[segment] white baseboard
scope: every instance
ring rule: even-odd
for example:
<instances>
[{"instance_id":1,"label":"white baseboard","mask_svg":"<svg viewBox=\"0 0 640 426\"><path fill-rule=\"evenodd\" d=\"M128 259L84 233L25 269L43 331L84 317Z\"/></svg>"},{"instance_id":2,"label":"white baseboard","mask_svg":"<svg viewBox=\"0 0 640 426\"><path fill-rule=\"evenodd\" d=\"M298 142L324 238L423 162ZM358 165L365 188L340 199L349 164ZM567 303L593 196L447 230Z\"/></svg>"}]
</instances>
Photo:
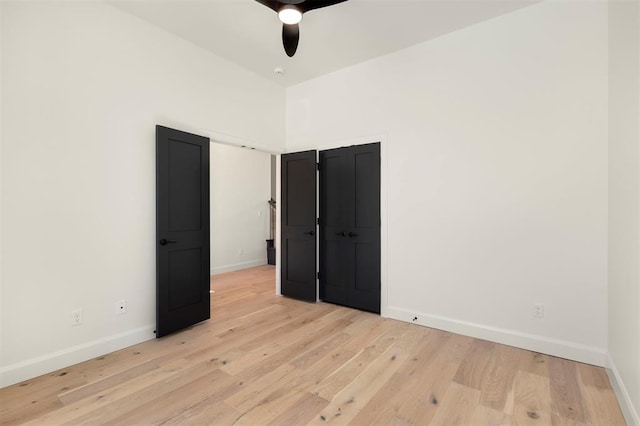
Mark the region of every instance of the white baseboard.
<instances>
[{"instance_id":1,"label":"white baseboard","mask_svg":"<svg viewBox=\"0 0 640 426\"><path fill-rule=\"evenodd\" d=\"M640 426L640 413L639 415L640 406L635 408L624 382L621 377L614 361L609 353L607 353L607 368L606 370L610 380L613 389L615 393L626 421L629 426L635 425ZM640 404L638 400L637 404Z\"/></svg>"},{"instance_id":2,"label":"white baseboard","mask_svg":"<svg viewBox=\"0 0 640 426\"><path fill-rule=\"evenodd\" d=\"M154 338L154 326L147 326L89 342L42 356L30 359L4 367L0 368L0 387L4 387L45 374L109 353L146 341Z\"/></svg>"},{"instance_id":3,"label":"white baseboard","mask_svg":"<svg viewBox=\"0 0 640 426\"><path fill-rule=\"evenodd\" d=\"M211 268L210 273L211 275L215 275L223 273L235 271L264 265L268 264L266 259L259 259L257 260L253 260L239 263L235 264L225 265L214 267Z\"/></svg>"},{"instance_id":4,"label":"white baseboard","mask_svg":"<svg viewBox=\"0 0 640 426\"><path fill-rule=\"evenodd\" d=\"M434 328L472 337L516 347L599 366L606 366L605 350L600 348L534 335L462 321L440 316L414 312L402 308L392 307L387 307L384 311L386 317L406 322ZM412 319L417 317L416 321Z\"/></svg>"}]
</instances>

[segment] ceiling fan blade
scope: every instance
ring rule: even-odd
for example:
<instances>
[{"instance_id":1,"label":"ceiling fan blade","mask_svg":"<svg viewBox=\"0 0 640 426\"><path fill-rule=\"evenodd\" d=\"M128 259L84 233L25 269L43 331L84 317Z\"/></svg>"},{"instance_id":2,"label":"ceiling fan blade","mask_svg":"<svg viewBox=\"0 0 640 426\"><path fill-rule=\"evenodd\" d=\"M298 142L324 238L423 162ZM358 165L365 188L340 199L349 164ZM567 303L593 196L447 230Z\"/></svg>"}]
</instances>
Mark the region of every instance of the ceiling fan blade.
<instances>
[{"instance_id":1,"label":"ceiling fan blade","mask_svg":"<svg viewBox=\"0 0 640 426\"><path fill-rule=\"evenodd\" d=\"M283 24L283 28L282 33L283 44L285 51L289 57L293 57L296 52L298 46L299 38L299 25L295 24L291 25Z\"/></svg>"},{"instance_id":2,"label":"ceiling fan blade","mask_svg":"<svg viewBox=\"0 0 640 426\"><path fill-rule=\"evenodd\" d=\"M255 0L259 3L271 9L277 13L282 6L282 4L276 0Z\"/></svg>"},{"instance_id":3,"label":"ceiling fan blade","mask_svg":"<svg viewBox=\"0 0 640 426\"><path fill-rule=\"evenodd\" d=\"M331 6L348 0L305 0L304 2L298 5L302 12L307 12L311 10L322 8Z\"/></svg>"}]
</instances>

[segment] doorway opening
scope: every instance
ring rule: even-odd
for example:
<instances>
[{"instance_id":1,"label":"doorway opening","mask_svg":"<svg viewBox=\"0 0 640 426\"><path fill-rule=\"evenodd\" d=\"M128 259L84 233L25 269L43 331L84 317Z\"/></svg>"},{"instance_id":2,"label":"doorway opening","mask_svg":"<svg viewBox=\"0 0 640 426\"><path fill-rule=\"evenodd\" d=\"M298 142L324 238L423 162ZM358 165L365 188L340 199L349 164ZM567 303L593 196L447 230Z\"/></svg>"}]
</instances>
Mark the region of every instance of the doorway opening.
<instances>
[{"instance_id":1,"label":"doorway opening","mask_svg":"<svg viewBox=\"0 0 640 426\"><path fill-rule=\"evenodd\" d=\"M210 225L211 255L210 259L211 291L215 293L215 283L225 279L225 274L236 271L270 264L275 278L275 204L276 194L275 169L276 159L272 154L256 149L217 142L212 140L210 146Z\"/></svg>"}]
</instances>

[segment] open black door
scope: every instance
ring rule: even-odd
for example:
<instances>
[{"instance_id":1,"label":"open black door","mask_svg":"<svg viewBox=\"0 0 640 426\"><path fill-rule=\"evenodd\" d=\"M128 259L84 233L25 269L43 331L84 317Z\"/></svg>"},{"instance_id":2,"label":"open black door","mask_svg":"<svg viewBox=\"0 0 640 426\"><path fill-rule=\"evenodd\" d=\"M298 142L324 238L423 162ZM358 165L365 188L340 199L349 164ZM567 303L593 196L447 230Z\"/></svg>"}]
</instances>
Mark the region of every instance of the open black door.
<instances>
[{"instance_id":1,"label":"open black door","mask_svg":"<svg viewBox=\"0 0 640 426\"><path fill-rule=\"evenodd\" d=\"M316 281L316 150L282 155L281 160L281 241L282 245L281 270L281 295L314 302L317 300Z\"/></svg>"},{"instance_id":2,"label":"open black door","mask_svg":"<svg viewBox=\"0 0 640 426\"><path fill-rule=\"evenodd\" d=\"M210 318L210 255L209 182L209 139L204 137L156 125L156 258L157 266L156 289L156 337L160 337Z\"/></svg>"}]
</instances>

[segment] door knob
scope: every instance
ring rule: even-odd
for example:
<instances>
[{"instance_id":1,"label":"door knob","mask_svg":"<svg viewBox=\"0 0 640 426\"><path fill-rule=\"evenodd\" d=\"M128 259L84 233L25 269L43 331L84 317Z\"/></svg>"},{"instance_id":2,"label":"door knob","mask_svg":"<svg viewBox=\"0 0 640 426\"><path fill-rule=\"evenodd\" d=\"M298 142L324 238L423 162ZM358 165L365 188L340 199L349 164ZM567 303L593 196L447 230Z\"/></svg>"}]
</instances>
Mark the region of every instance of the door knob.
<instances>
[{"instance_id":1,"label":"door knob","mask_svg":"<svg viewBox=\"0 0 640 426\"><path fill-rule=\"evenodd\" d=\"M336 235L339 236L346 237L347 235L348 234L344 231L340 232L336 232Z\"/></svg>"},{"instance_id":2,"label":"door knob","mask_svg":"<svg viewBox=\"0 0 640 426\"><path fill-rule=\"evenodd\" d=\"M159 243L161 246L164 246L168 244L172 244L176 243L176 241L168 240L163 238L163 239L160 240Z\"/></svg>"},{"instance_id":3,"label":"door knob","mask_svg":"<svg viewBox=\"0 0 640 426\"><path fill-rule=\"evenodd\" d=\"M303 234L313 236L315 235L314 231L308 231L310 232L306 232Z\"/></svg>"},{"instance_id":4,"label":"door knob","mask_svg":"<svg viewBox=\"0 0 640 426\"><path fill-rule=\"evenodd\" d=\"M353 232L349 232L349 237L357 237L358 235L358 234Z\"/></svg>"}]
</instances>

